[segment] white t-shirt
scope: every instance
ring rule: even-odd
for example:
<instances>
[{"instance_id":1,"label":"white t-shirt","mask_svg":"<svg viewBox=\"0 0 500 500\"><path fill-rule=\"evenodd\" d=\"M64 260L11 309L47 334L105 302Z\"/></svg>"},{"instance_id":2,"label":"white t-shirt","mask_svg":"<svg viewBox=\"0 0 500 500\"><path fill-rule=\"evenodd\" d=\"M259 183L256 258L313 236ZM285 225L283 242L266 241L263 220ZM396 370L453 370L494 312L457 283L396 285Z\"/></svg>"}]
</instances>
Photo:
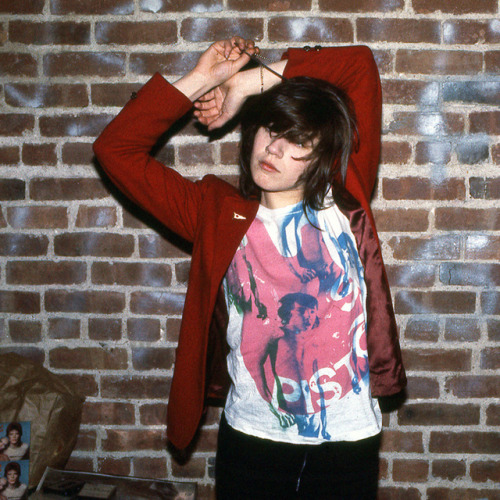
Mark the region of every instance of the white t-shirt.
<instances>
[{"instance_id":1,"label":"white t-shirt","mask_svg":"<svg viewBox=\"0 0 500 500\"><path fill-rule=\"evenodd\" d=\"M317 444L327 441L354 441L378 434L381 428L381 416L377 400L371 399L366 338L365 309L366 292L363 269L348 220L333 203L328 209L305 214L300 204L273 210L260 206L256 217L242 241L225 276L224 284L229 314L228 341L230 348L228 367L232 382L225 408L227 421L234 428L247 434L277 441L305 444Z\"/></svg>"}]
</instances>

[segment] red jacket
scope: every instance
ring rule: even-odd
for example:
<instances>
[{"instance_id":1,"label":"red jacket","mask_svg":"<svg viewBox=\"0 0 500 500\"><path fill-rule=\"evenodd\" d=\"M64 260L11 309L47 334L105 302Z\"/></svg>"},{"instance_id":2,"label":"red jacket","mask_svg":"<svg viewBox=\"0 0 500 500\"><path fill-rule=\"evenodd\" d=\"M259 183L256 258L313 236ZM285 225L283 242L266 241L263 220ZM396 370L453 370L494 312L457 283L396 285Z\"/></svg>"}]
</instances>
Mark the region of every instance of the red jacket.
<instances>
[{"instance_id":1,"label":"red jacket","mask_svg":"<svg viewBox=\"0 0 500 500\"><path fill-rule=\"evenodd\" d=\"M193 244L192 260L168 409L167 430L169 439L177 448L186 448L197 430L208 397L224 397L226 383L222 344L215 333L224 331L228 311L216 306L223 278L241 240L256 215L259 203L244 199L234 187L212 175L205 176L201 181L191 182L149 156L151 149L161 135L178 119L191 109L192 102L157 74L147 83L106 128L94 144L94 151L100 163L114 183L131 199L153 215L169 228ZM357 118L360 148L352 154L346 180L346 193L335 193L336 201L350 221L364 267L367 287L367 332L371 389L374 396L390 395L401 391L406 384L391 299L369 202L375 181L380 149L381 94L378 72L370 50L366 46L315 49L289 49L285 77L305 75L327 80L344 89L353 101Z\"/></svg>"}]
</instances>

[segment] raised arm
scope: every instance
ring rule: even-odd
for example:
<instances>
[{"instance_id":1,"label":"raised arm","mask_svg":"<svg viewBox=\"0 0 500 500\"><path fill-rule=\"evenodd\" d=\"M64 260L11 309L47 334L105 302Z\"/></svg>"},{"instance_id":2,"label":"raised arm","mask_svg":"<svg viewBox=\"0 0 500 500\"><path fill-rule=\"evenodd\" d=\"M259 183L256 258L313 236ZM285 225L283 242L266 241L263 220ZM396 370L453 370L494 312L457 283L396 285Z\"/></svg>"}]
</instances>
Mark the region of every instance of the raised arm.
<instances>
[{"instance_id":1,"label":"raised arm","mask_svg":"<svg viewBox=\"0 0 500 500\"><path fill-rule=\"evenodd\" d=\"M234 37L229 40L214 43L201 57L195 68L173 85L168 84L158 73L142 87L112 122L104 130L94 144L94 151L99 162L111 179L124 194L158 219L169 228L189 241L193 239L200 205L203 194L201 184L190 182L151 157L150 151L163 133L192 107L192 100L226 80L248 62L249 58L243 51L254 52L253 42L248 42L239 37Z\"/></svg>"}]
</instances>

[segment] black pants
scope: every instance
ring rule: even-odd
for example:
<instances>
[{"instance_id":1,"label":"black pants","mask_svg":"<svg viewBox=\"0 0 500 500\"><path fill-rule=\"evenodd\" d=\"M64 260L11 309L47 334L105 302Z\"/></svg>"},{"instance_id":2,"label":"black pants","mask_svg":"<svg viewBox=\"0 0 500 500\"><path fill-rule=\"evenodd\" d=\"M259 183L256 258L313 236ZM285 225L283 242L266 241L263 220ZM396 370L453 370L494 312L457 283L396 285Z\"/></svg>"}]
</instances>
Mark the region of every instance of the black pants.
<instances>
[{"instance_id":1,"label":"black pants","mask_svg":"<svg viewBox=\"0 0 500 500\"><path fill-rule=\"evenodd\" d=\"M220 423L216 464L216 491L218 500L259 500L263 499L284 500L302 499L319 500L376 500L379 462L380 435L354 442L334 442L317 445L297 445L256 438L237 431L231 428L223 415Z\"/></svg>"}]
</instances>

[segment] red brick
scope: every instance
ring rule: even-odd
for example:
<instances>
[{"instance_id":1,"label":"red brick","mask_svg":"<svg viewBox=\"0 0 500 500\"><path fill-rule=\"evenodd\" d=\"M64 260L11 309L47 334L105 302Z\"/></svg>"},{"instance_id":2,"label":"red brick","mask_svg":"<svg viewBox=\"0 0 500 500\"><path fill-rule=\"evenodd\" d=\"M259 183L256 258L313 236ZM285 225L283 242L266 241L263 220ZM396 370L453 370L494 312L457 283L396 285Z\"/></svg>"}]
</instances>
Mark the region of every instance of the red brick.
<instances>
[{"instance_id":1,"label":"red brick","mask_svg":"<svg viewBox=\"0 0 500 500\"><path fill-rule=\"evenodd\" d=\"M362 2L353 2L350 0L319 0L319 5L320 11L347 12L349 13L354 12L392 12L404 9L404 0L396 0L388 2L385 0L365 0Z\"/></svg>"},{"instance_id":2,"label":"red brick","mask_svg":"<svg viewBox=\"0 0 500 500\"><path fill-rule=\"evenodd\" d=\"M91 87L91 97L93 105L106 106L124 106L130 98L132 93L138 91L142 84L134 83L103 83L101 84L93 84Z\"/></svg>"},{"instance_id":3,"label":"red brick","mask_svg":"<svg viewBox=\"0 0 500 500\"><path fill-rule=\"evenodd\" d=\"M429 223L428 219L429 215L428 210L414 209L377 209L373 211L379 233L380 232L409 231L427 231Z\"/></svg>"},{"instance_id":4,"label":"red brick","mask_svg":"<svg viewBox=\"0 0 500 500\"><path fill-rule=\"evenodd\" d=\"M456 146L455 150L459 163L471 165L483 162L489 162L489 145L487 141L481 138L479 139L464 137L462 141Z\"/></svg>"},{"instance_id":5,"label":"red brick","mask_svg":"<svg viewBox=\"0 0 500 500\"><path fill-rule=\"evenodd\" d=\"M34 126L34 117L28 114L2 113L0 116L0 136L19 136L23 135L23 133L32 131Z\"/></svg>"},{"instance_id":6,"label":"red brick","mask_svg":"<svg viewBox=\"0 0 500 500\"><path fill-rule=\"evenodd\" d=\"M386 430L382 434L381 451L386 452L423 453L423 443L422 439L423 437L421 432L410 432L395 430Z\"/></svg>"},{"instance_id":7,"label":"red brick","mask_svg":"<svg viewBox=\"0 0 500 500\"><path fill-rule=\"evenodd\" d=\"M7 210L7 219L11 227L16 228L64 228L68 227L68 216L66 207L42 206L35 206L32 205L23 207L9 207Z\"/></svg>"},{"instance_id":8,"label":"red brick","mask_svg":"<svg viewBox=\"0 0 500 500\"><path fill-rule=\"evenodd\" d=\"M134 405L129 403L111 402L91 402L87 401L84 406L82 416L82 424L91 425L133 425L135 422Z\"/></svg>"},{"instance_id":9,"label":"red brick","mask_svg":"<svg viewBox=\"0 0 500 500\"><path fill-rule=\"evenodd\" d=\"M228 0L228 9L240 11L249 11L253 12L257 11L276 12L281 12L297 10L310 10L311 6L311 0L255 0L251 3L244 0ZM192 0L188 3L196 3L196 0ZM222 11L222 2L218 3ZM177 0L175 3L177 4L183 0Z\"/></svg>"},{"instance_id":10,"label":"red brick","mask_svg":"<svg viewBox=\"0 0 500 500\"><path fill-rule=\"evenodd\" d=\"M449 102L472 103L492 104L493 105L497 103L500 96L500 84L486 80L487 81L476 81L444 82L442 86L443 96L443 102Z\"/></svg>"},{"instance_id":11,"label":"red brick","mask_svg":"<svg viewBox=\"0 0 500 500\"><path fill-rule=\"evenodd\" d=\"M405 331L405 338L409 340L426 341L430 341L435 342L438 340L440 327L438 322L434 320L422 320L411 318L408 322Z\"/></svg>"},{"instance_id":12,"label":"red brick","mask_svg":"<svg viewBox=\"0 0 500 500\"><path fill-rule=\"evenodd\" d=\"M408 260L430 260L457 259L460 255L460 237L457 235L446 235L427 238L395 237L391 238L388 243L393 251L393 257L397 259Z\"/></svg>"},{"instance_id":13,"label":"red brick","mask_svg":"<svg viewBox=\"0 0 500 500\"><path fill-rule=\"evenodd\" d=\"M458 262L454 263L442 263L440 266L440 280L443 284L450 285L471 286L492 287L500 285L500 265L496 264L461 263Z\"/></svg>"},{"instance_id":14,"label":"red brick","mask_svg":"<svg viewBox=\"0 0 500 500\"><path fill-rule=\"evenodd\" d=\"M47 251L49 242L47 237L40 235L33 235L17 233L0 233L0 255L31 256L36 256L45 255Z\"/></svg>"},{"instance_id":15,"label":"red brick","mask_svg":"<svg viewBox=\"0 0 500 500\"><path fill-rule=\"evenodd\" d=\"M50 318L48 325L48 337L52 339L71 339L80 338L80 329L81 323L79 319L61 317L57 318Z\"/></svg>"},{"instance_id":16,"label":"red brick","mask_svg":"<svg viewBox=\"0 0 500 500\"><path fill-rule=\"evenodd\" d=\"M220 144L220 160L222 164L227 165L237 165L238 163L239 147L239 143L228 142Z\"/></svg>"},{"instance_id":17,"label":"red brick","mask_svg":"<svg viewBox=\"0 0 500 500\"><path fill-rule=\"evenodd\" d=\"M93 137L97 136L110 121L112 117L106 114L97 115L89 114L82 114L80 115L44 116L40 117L39 121L41 134L47 137L81 137L88 136Z\"/></svg>"},{"instance_id":18,"label":"red brick","mask_svg":"<svg viewBox=\"0 0 500 500\"><path fill-rule=\"evenodd\" d=\"M482 312L486 314L493 315L500 315L500 297L498 293L493 291L491 292L482 292L480 297L481 307Z\"/></svg>"},{"instance_id":19,"label":"red brick","mask_svg":"<svg viewBox=\"0 0 500 500\"><path fill-rule=\"evenodd\" d=\"M427 287L433 286L435 279L436 267L418 263L414 263L407 265L390 265L386 267L390 285L404 288Z\"/></svg>"},{"instance_id":20,"label":"red brick","mask_svg":"<svg viewBox=\"0 0 500 500\"><path fill-rule=\"evenodd\" d=\"M202 457L197 457L191 456L189 460L185 463L181 464L175 461L171 461L172 469L172 476L179 478L200 479L205 476L206 464L206 459Z\"/></svg>"},{"instance_id":21,"label":"red brick","mask_svg":"<svg viewBox=\"0 0 500 500\"><path fill-rule=\"evenodd\" d=\"M464 179L454 178L448 178L438 182L434 182L430 179L423 179L419 177L400 177L395 179L383 178L382 191L384 199L393 200L411 199L414 200L420 199L443 200L465 200L465 186Z\"/></svg>"},{"instance_id":22,"label":"red brick","mask_svg":"<svg viewBox=\"0 0 500 500\"><path fill-rule=\"evenodd\" d=\"M172 368L175 356L175 351L171 348L167 348L155 347L151 348L145 347L138 347L136 348L132 348L132 365L135 370L153 370L157 369L168 370Z\"/></svg>"},{"instance_id":23,"label":"red brick","mask_svg":"<svg viewBox=\"0 0 500 500\"><path fill-rule=\"evenodd\" d=\"M139 409L140 413L140 423L143 425L164 425L166 421L167 415L167 403L154 403L152 404L147 404L141 405Z\"/></svg>"},{"instance_id":24,"label":"red brick","mask_svg":"<svg viewBox=\"0 0 500 500\"><path fill-rule=\"evenodd\" d=\"M121 53L109 52L98 53L72 52L63 52L65 53L48 54L43 57L43 69L44 75L51 77L58 76L99 76L103 77L122 76L125 74L125 54Z\"/></svg>"},{"instance_id":25,"label":"red brick","mask_svg":"<svg viewBox=\"0 0 500 500\"><path fill-rule=\"evenodd\" d=\"M135 314L155 314L180 315L182 312L185 296L183 293L164 292L144 292L132 292L130 299L130 310Z\"/></svg>"},{"instance_id":26,"label":"red brick","mask_svg":"<svg viewBox=\"0 0 500 500\"><path fill-rule=\"evenodd\" d=\"M132 22L98 22L95 27L97 44L128 44L132 45L145 44L174 44L177 40L177 29L175 21L170 21L160 22L156 21L152 22L141 22L136 21Z\"/></svg>"},{"instance_id":27,"label":"red brick","mask_svg":"<svg viewBox=\"0 0 500 500\"><path fill-rule=\"evenodd\" d=\"M470 189L470 193L471 197L478 199L500 199L500 178L493 178L475 177L469 179Z\"/></svg>"},{"instance_id":28,"label":"red brick","mask_svg":"<svg viewBox=\"0 0 500 500\"><path fill-rule=\"evenodd\" d=\"M382 93L384 103L399 104L437 105L439 97L439 87L436 83L411 80L404 80L384 79L382 82Z\"/></svg>"},{"instance_id":29,"label":"red brick","mask_svg":"<svg viewBox=\"0 0 500 500\"><path fill-rule=\"evenodd\" d=\"M181 321L181 319L177 318L167 318L167 340L173 342L177 342L179 337Z\"/></svg>"},{"instance_id":30,"label":"red brick","mask_svg":"<svg viewBox=\"0 0 500 500\"><path fill-rule=\"evenodd\" d=\"M183 261L185 262L176 263L175 266L175 274L177 283L187 285L189 277L190 269L190 261Z\"/></svg>"},{"instance_id":31,"label":"red brick","mask_svg":"<svg viewBox=\"0 0 500 500\"><path fill-rule=\"evenodd\" d=\"M167 240L156 234L151 234L147 235L139 235L139 254L141 258L158 258L162 259L167 258L180 258L188 256L188 249L185 248L185 242L180 242L178 237L172 241ZM179 245L175 244L179 241Z\"/></svg>"},{"instance_id":32,"label":"red brick","mask_svg":"<svg viewBox=\"0 0 500 500\"><path fill-rule=\"evenodd\" d=\"M482 54L477 52L455 51L431 50L410 50L402 49L397 51L396 56L396 71L399 73L416 74L439 75L452 75L456 74L465 75L475 75L482 71Z\"/></svg>"},{"instance_id":33,"label":"red brick","mask_svg":"<svg viewBox=\"0 0 500 500\"><path fill-rule=\"evenodd\" d=\"M167 477L167 463L166 458L162 457L134 457L132 461L134 468L134 475L139 477L156 479L154 478L162 478Z\"/></svg>"},{"instance_id":34,"label":"red brick","mask_svg":"<svg viewBox=\"0 0 500 500\"><path fill-rule=\"evenodd\" d=\"M354 37L352 24L348 19L328 18L302 17L280 17L270 19L268 27L269 37L272 41L317 42L317 43L346 42L352 42Z\"/></svg>"},{"instance_id":35,"label":"red brick","mask_svg":"<svg viewBox=\"0 0 500 500\"><path fill-rule=\"evenodd\" d=\"M90 165L93 158L92 143L69 143L63 144L62 151L62 163L69 165Z\"/></svg>"},{"instance_id":36,"label":"red brick","mask_svg":"<svg viewBox=\"0 0 500 500\"><path fill-rule=\"evenodd\" d=\"M474 112L469 114L470 122L470 133L484 133L492 135L500 135L500 111L485 111L483 112Z\"/></svg>"},{"instance_id":37,"label":"red brick","mask_svg":"<svg viewBox=\"0 0 500 500\"><path fill-rule=\"evenodd\" d=\"M148 0L140 0L140 8L142 11L155 13L166 12L181 12L185 11L190 12L218 12L223 10L222 0L159 0L155 2L152 2Z\"/></svg>"},{"instance_id":38,"label":"red brick","mask_svg":"<svg viewBox=\"0 0 500 500\"><path fill-rule=\"evenodd\" d=\"M444 372L451 371L470 371L471 367L471 351L466 349L462 350L454 349L416 349L410 349L408 348L403 351L403 358L405 362L405 366L407 370Z\"/></svg>"},{"instance_id":39,"label":"red brick","mask_svg":"<svg viewBox=\"0 0 500 500\"><path fill-rule=\"evenodd\" d=\"M68 374L70 373L62 374L62 373L57 375L78 394L83 396L94 397L98 395L98 386L94 375L86 374Z\"/></svg>"},{"instance_id":40,"label":"red brick","mask_svg":"<svg viewBox=\"0 0 500 500\"><path fill-rule=\"evenodd\" d=\"M451 481L459 478L463 478L466 473L466 466L465 461L461 461L449 459L444 459L440 460L434 460L432 463L432 476L439 478L444 479Z\"/></svg>"},{"instance_id":41,"label":"red brick","mask_svg":"<svg viewBox=\"0 0 500 500\"><path fill-rule=\"evenodd\" d=\"M130 54L130 60L129 64L130 70L133 74L144 75L152 75L156 70L164 75L180 75L184 74L192 69L202 53L194 52L180 52L170 53L166 53L134 53Z\"/></svg>"},{"instance_id":42,"label":"red brick","mask_svg":"<svg viewBox=\"0 0 500 500\"><path fill-rule=\"evenodd\" d=\"M258 40L263 38L263 19L242 18L238 19L228 18L211 18L199 17L197 18L190 18L182 20L180 34L184 40L192 42L209 42L226 38L230 38L237 31L242 38Z\"/></svg>"},{"instance_id":43,"label":"red brick","mask_svg":"<svg viewBox=\"0 0 500 500\"><path fill-rule=\"evenodd\" d=\"M477 341L480 336L480 329L476 319L462 318L446 318L445 331L444 336L445 340L470 342Z\"/></svg>"},{"instance_id":44,"label":"red brick","mask_svg":"<svg viewBox=\"0 0 500 500\"><path fill-rule=\"evenodd\" d=\"M52 312L67 312L109 314L122 312L125 306L125 298L123 294L117 292L103 291L83 291L61 290L48 290L45 295L45 306L47 311Z\"/></svg>"},{"instance_id":45,"label":"red brick","mask_svg":"<svg viewBox=\"0 0 500 500\"><path fill-rule=\"evenodd\" d=\"M36 144L24 143L22 151L22 160L25 165L38 166L55 166L57 162L56 144L49 143L45 144Z\"/></svg>"},{"instance_id":46,"label":"red brick","mask_svg":"<svg viewBox=\"0 0 500 500\"><path fill-rule=\"evenodd\" d=\"M16 165L19 163L20 159L19 151L19 147L15 146L0 146L0 165ZM1 72L1 67L0 70Z\"/></svg>"},{"instance_id":47,"label":"red brick","mask_svg":"<svg viewBox=\"0 0 500 500\"><path fill-rule=\"evenodd\" d=\"M402 487L387 487L379 487L377 494L377 500L422 500L422 496L418 489L411 487L406 488Z\"/></svg>"},{"instance_id":48,"label":"red brick","mask_svg":"<svg viewBox=\"0 0 500 500\"><path fill-rule=\"evenodd\" d=\"M500 425L500 404L491 404L487 407L486 414L486 421L487 425Z\"/></svg>"},{"instance_id":49,"label":"red brick","mask_svg":"<svg viewBox=\"0 0 500 500\"><path fill-rule=\"evenodd\" d=\"M16 343L27 343L40 342L42 337L42 326L40 322L36 321L14 320L9 320L9 332L11 340Z\"/></svg>"},{"instance_id":50,"label":"red brick","mask_svg":"<svg viewBox=\"0 0 500 500\"><path fill-rule=\"evenodd\" d=\"M500 348L496 347L491 347L485 348L481 351L481 356L480 365L482 369L498 370L500 367Z\"/></svg>"},{"instance_id":51,"label":"red brick","mask_svg":"<svg viewBox=\"0 0 500 500\"><path fill-rule=\"evenodd\" d=\"M416 403L412 404L405 404L398 412L398 425L419 425L432 426L455 425L463 426L464 425L478 425L480 420L480 406L471 404L463 405L440 403Z\"/></svg>"},{"instance_id":52,"label":"red brick","mask_svg":"<svg viewBox=\"0 0 500 500\"><path fill-rule=\"evenodd\" d=\"M465 236L465 258L474 260L479 259L497 260L500 253L500 238L494 235L484 234L471 234Z\"/></svg>"},{"instance_id":53,"label":"red brick","mask_svg":"<svg viewBox=\"0 0 500 500\"><path fill-rule=\"evenodd\" d=\"M85 85L77 84L25 84L18 83L14 84L5 85L5 99L8 104L15 107L31 107L36 108L59 107L83 107L88 105L87 91Z\"/></svg>"},{"instance_id":54,"label":"red brick","mask_svg":"<svg viewBox=\"0 0 500 500\"><path fill-rule=\"evenodd\" d=\"M58 347L60 348L51 349L49 355L50 366L57 369L73 369L96 370L122 370L127 368L127 350L118 348L76 348L72 349L65 347Z\"/></svg>"},{"instance_id":55,"label":"red brick","mask_svg":"<svg viewBox=\"0 0 500 500\"><path fill-rule=\"evenodd\" d=\"M8 75L17 76L37 76L37 61L31 54L2 52L4 53L0 53L0 74L8 76Z\"/></svg>"},{"instance_id":56,"label":"red brick","mask_svg":"<svg viewBox=\"0 0 500 500\"><path fill-rule=\"evenodd\" d=\"M437 399L439 396L439 383L435 379L427 377L420 377L410 376L408 379L407 393L410 400L415 399Z\"/></svg>"},{"instance_id":57,"label":"red brick","mask_svg":"<svg viewBox=\"0 0 500 500\"><path fill-rule=\"evenodd\" d=\"M445 383L445 390L450 393L459 398L483 398L500 397L500 388L498 384L498 379L493 376L475 375L462 375L448 378Z\"/></svg>"},{"instance_id":58,"label":"red brick","mask_svg":"<svg viewBox=\"0 0 500 500\"><path fill-rule=\"evenodd\" d=\"M164 264L141 263L139 262L134 263L130 262L125 263L119 262L98 262L93 264L92 269L92 282L98 284L114 284L130 286L138 285L150 287L166 287L171 284L172 276L171 269Z\"/></svg>"},{"instance_id":59,"label":"red brick","mask_svg":"<svg viewBox=\"0 0 500 500\"><path fill-rule=\"evenodd\" d=\"M41 14L44 8L45 0L3 0L0 4L0 13L11 14Z\"/></svg>"},{"instance_id":60,"label":"red brick","mask_svg":"<svg viewBox=\"0 0 500 500\"><path fill-rule=\"evenodd\" d=\"M98 459L98 469L100 473L114 475L125 476L129 476L131 472L131 458L118 458L106 457Z\"/></svg>"},{"instance_id":61,"label":"red brick","mask_svg":"<svg viewBox=\"0 0 500 500\"><path fill-rule=\"evenodd\" d=\"M46 261L30 261L24 260L22 261L11 261L7 263L6 272L6 280L8 284L32 284L30 285L59 284L64 285L82 283L86 280L86 263L60 261L56 262Z\"/></svg>"},{"instance_id":62,"label":"red brick","mask_svg":"<svg viewBox=\"0 0 500 500\"><path fill-rule=\"evenodd\" d=\"M93 463L93 459L88 457L82 457L70 456L65 466L69 470L73 470L85 472L93 472L94 470Z\"/></svg>"},{"instance_id":63,"label":"red brick","mask_svg":"<svg viewBox=\"0 0 500 500\"><path fill-rule=\"evenodd\" d=\"M6 201L7 200L20 200L25 198L25 194L26 188L25 181L18 179L2 179L0 182L0 200Z\"/></svg>"},{"instance_id":64,"label":"red brick","mask_svg":"<svg viewBox=\"0 0 500 500\"><path fill-rule=\"evenodd\" d=\"M487 321L487 325L488 339L492 341L499 341L500 339L500 319L490 319Z\"/></svg>"},{"instance_id":65,"label":"red brick","mask_svg":"<svg viewBox=\"0 0 500 500\"><path fill-rule=\"evenodd\" d=\"M493 432L473 432L469 431L459 432L450 432L432 431L430 436L429 449L431 453L462 453L496 454L500 448L500 434Z\"/></svg>"},{"instance_id":66,"label":"red brick","mask_svg":"<svg viewBox=\"0 0 500 500\"><path fill-rule=\"evenodd\" d=\"M39 348L31 347L27 347L15 346L13 347L4 347L0 348L0 354L15 353L21 356L30 360L38 365L42 365L45 361L45 354L43 350ZM1 298L0 296L0 308L1 306Z\"/></svg>"},{"instance_id":67,"label":"red brick","mask_svg":"<svg viewBox=\"0 0 500 500\"><path fill-rule=\"evenodd\" d=\"M470 292L448 292L442 291L428 292L419 292L401 291L396 294L395 301L396 314L423 314L427 313L440 314L471 314L475 312L476 297L474 293Z\"/></svg>"},{"instance_id":68,"label":"red brick","mask_svg":"<svg viewBox=\"0 0 500 500\"><path fill-rule=\"evenodd\" d=\"M143 341L151 342L159 340L161 335L161 325L159 320L150 318L131 318L127 320L127 335L130 341Z\"/></svg>"},{"instance_id":69,"label":"red brick","mask_svg":"<svg viewBox=\"0 0 500 500\"><path fill-rule=\"evenodd\" d=\"M461 14L486 13L497 13L497 4L496 0L484 0L481 2L476 2L472 3L467 0L412 0L412 6L416 13L423 14L438 12L460 15Z\"/></svg>"},{"instance_id":70,"label":"red brick","mask_svg":"<svg viewBox=\"0 0 500 500\"><path fill-rule=\"evenodd\" d=\"M415 162L417 165L428 164L428 163L441 165L448 164L451 159L451 143L445 142L418 142L416 146L415 158Z\"/></svg>"},{"instance_id":71,"label":"red brick","mask_svg":"<svg viewBox=\"0 0 500 500\"><path fill-rule=\"evenodd\" d=\"M117 340L121 339L122 333L122 324L121 319L103 318L89 318L88 325L88 335L91 340L98 340L102 341L107 340Z\"/></svg>"},{"instance_id":72,"label":"red brick","mask_svg":"<svg viewBox=\"0 0 500 500\"><path fill-rule=\"evenodd\" d=\"M187 146L179 146L179 162L184 165L188 165L190 166L204 164L213 164L213 148L205 144L194 144Z\"/></svg>"},{"instance_id":73,"label":"red brick","mask_svg":"<svg viewBox=\"0 0 500 500\"><path fill-rule=\"evenodd\" d=\"M465 230L469 231L488 230L496 230L500 229L500 220L496 209L469 209L461 207L437 207L435 213L435 224L437 229L450 230Z\"/></svg>"},{"instance_id":74,"label":"red brick","mask_svg":"<svg viewBox=\"0 0 500 500\"><path fill-rule=\"evenodd\" d=\"M71 256L83 256L87 255L105 257L127 257L131 256L134 250L134 239L132 235L127 235L112 233L100 233L80 232L76 233L59 234L54 237L54 251L56 255Z\"/></svg>"},{"instance_id":75,"label":"red brick","mask_svg":"<svg viewBox=\"0 0 500 500\"><path fill-rule=\"evenodd\" d=\"M497 74L500 70L500 51L492 51L487 52L484 56L485 66L485 72L491 74Z\"/></svg>"},{"instance_id":76,"label":"red brick","mask_svg":"<svg viewBox=\"0 0 500 500\"><path fill-rule=\"evenodd\" d=\"M134 10L134 0L50 0L50 10L52 14L60 15L69 14L83 14L94 15L113 14L120 15L133 14Z\"/></svg>"},{"instance_id":77,"label":"red brick","mask_svg":"<svg viewBox=\"0 0 500 500\"><path fill-rule=\"evenodd\" d=\"M500 464L498 461L494 461L478 461L471 463L470 469L470 473L471 479L475 482L483 482L492 481L500 484Z\"/></svg>"},{"instance_id":78,"label":"red brick","mask_svg":"<svg viewBox=\"0 0 500 500\"><path fill-rule=\"evenodd\" d=\"M37 179L32 179L30 183L30 193L31 199L38 200L65 200L69 201L78 200L101 199L109 196L109 193L104 186L101 180L94 178L76 178L72 179L64 178L41 178Z\"/></svg>"},{"instance_id":79,"label":"red brick","mask_svg":"<svg viewBox=\"0 0 500 500\"><path fill-rule=\"evenodd\" d=\"M9 37L11 42L29 45L81 45L90 43L90 23L60 22L41 22L19 21L14 20L9 23Z\"/></svg>"},{"instance_id":80,"label":"red brick","mask_svg":"<svg viewBox=\"0 0 500 500\"><path fill-rule=\"evenodd\" d=\"M0 312L20 314L35 314L40 312L40 297L39 293L18 291L0 290Z\"/></svg>"},{"instance_id":81,"label":"red brick","mask_svg":"<svg viewBox=\"0 0 500 500\"><path fill-rule=\"evenodd\" d=\"M101 391L103 397L116 397L121 398L126 393L128 398L137 399L163 399L167 397L170 389L170 385L171 381L169 377L150 376L130 377L119 376L121 377L109 376L103 378L101 383L102 387Z\"/></svg>"},{"instance_id":82,"label":"red brick","mask_svg":"<svg viewBox=\"0 0 500 500\"><path fill-rule=\"evenodd\" d=\"M403 482L426 482L429 474L429 463L424 460L397 459L393 461L393 469L392 476L394 481Z\"/></svg>"},{"instance_id":83,"label":"red brick","mask_svg":"<svg viewBox=\"0 0 500 500\"><path fill-rule=\"evenodd\" d=\"M75 225L78 227L90 228L95 227L110 228L116 226L117 222L117 215L115 207L97 206L79 206Z\"/></svg>"},{"instance_id":84,"label":"red brick","mask_svg":"<svg viewBox=\"0 0 500 500\"><path fill-rule=\"evenodd\" d=\"M95 431L89 430L84 430L80 429L75 447L78 451L93 451L96 447L97 441L97 437ZM76 469L79 470L81 469Z\"/></svg>"},{"instance_id":85,"label":"red brick","mask_svg":"<svg viewBox=\"0 0 500 500\"><path fill-rule=\"evenodd\" d=\"M440 22L431 20L402 19L361 18L356 21L357 35L358 41L365 42L380 42L429 43L440 44Z\"/></svg>"},{"instance_id":86,"label":"red brick","mask_svg":"<svg viewBox=\"0 0 500 500\"><path fill-rule=\"evenodd\" d=\"M456 113L416 112L402 111L398 111L393 114L393 119L389 125L388 132L400 135L418 135L441 136L453 135L464 131L465 124L463 116Z\"/></svg>"}]
</instances>

